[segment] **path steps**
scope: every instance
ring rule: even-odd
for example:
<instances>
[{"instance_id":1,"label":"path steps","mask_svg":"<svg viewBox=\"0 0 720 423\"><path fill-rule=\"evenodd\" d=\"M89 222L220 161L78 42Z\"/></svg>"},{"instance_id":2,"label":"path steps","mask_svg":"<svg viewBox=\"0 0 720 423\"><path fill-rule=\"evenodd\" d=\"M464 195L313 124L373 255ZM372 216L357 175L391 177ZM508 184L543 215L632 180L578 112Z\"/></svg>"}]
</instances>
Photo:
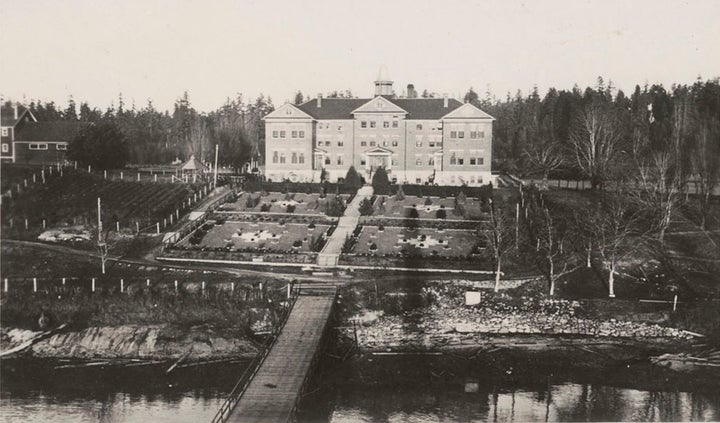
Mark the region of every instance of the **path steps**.
<instances>
[{"instance_id":1,"label":"path steps","mask_svg":"<svg viewBox=\"0 0 720 423\"><path fill-rule=\"evenodd\" d=\"M318 265L324 267L334 267L338 265L338 260L347 237L353 233L359 221L360 213L359 208L362 201L367 198L371 198L374 192L372 186L362 186L359 190L351 202L347 206L343 216L338 221L338 225L323 249L318 255L317 260Z\"/></svg>"}]
</instances>

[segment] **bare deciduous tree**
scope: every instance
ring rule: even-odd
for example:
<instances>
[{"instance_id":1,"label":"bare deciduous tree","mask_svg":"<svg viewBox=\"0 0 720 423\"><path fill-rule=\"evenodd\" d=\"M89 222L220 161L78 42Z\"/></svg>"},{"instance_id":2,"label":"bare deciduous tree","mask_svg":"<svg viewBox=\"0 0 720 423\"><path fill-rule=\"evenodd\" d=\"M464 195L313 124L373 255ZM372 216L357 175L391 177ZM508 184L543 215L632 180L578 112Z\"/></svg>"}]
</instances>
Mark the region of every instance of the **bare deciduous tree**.
<instances>
[{"instance_id":1,"label":"bare deciduous tree","mask_svg":"<svg viewBox=\"0 0 720 423\"><path fill-rule=\"evenodd\" d=\"M617 115L610 107L597 104L593 104L585 107L578 113L570 133L570 139L579 168L590 178L592 189L602 188L609 175L612 162L618 151L623 135L622 130L623 126L619 124Z\"/></svg>"},{"instance_id":2,"label":"bare deciduous tree","mask_svg":"<svg viewBox=\"0 0 720 423\"><path fill-rule=\"evenodd\" d=\"M490 219L491 229L483 232L492 251L496 267L494 291L498 293L499 289L500 277L502 270L502 261L506 254L515 247L514 240L514 225L508 212L498 207L490 199Z\"/></svg>"},{"instance_id":3,"label":"bare deciduous tree","mask_svg":"<svg viewBox=\"0 0 720 423\"><path fill-rule=\"evenodd\" d=\"M559 145L555 143L544 143L537 145L533 145L525 150L524 154L528 159L534 171L539 171L542 175L542 180L541 189L546 190L548 187L548 176L551 171L554 170L563 165L565 160Z\"/></svg>"}]
</instances>

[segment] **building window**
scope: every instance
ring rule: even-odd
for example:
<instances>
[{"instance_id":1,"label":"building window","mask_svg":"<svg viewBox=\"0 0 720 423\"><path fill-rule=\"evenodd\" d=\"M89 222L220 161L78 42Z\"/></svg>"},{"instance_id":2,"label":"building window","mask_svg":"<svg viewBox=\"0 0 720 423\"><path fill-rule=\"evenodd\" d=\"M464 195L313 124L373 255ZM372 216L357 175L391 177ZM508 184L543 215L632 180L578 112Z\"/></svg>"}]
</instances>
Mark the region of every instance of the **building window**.
<instances>
[{"instance_id":1,"label":"building window","mask_svg":"<svg viewBox=\"0 0 720 423\"><path fill-rule=\"evenodd\" d=\"M464 131L458 131L458 138L464 138Z\"/></svg>"},{"instance_id":2,"label":"building window","mask_svg":"<svg viewBox=\"0 0 720 423\"><path fill-rule=\"evenodd\" d=\"M365 164L366 166L366 160L365 158L361 158L360 160L360 164L364 166Z\"/></svg>"},{"instance_id":3,"label":"building window","mask_svg":"<svg viewBox=\"0 0 720 423\"><path fill-rule=\"evenodd\" d=\"M291 138L297 138L297 131L293 130L292 132L291 130Z\"/></svg>"},{"instance_id":4,"label":"building window","mask_svg":"<svg viewBox=\"0 0 720 423\"><path fill-rule=\"evenodd\" d=\"M56 144L56 149L59 150L67 150L68 146L68 144Z\"/></svg>"},{"instance_id":5,"label":"building window","mask_svg":"<svg viewBox=\"0 0 720 423\"><path fill-rule=\"evenodd\" d=\"M429 147L435 147L435 142L433 141L429 141Z\"/></svg>"},{"instance_id":6,"label":"building window","mask_svg":"<svg viewBox=\"0 0 720 423\"><path fill-rule=\"evenodd\" d=\"M422 124L417 124L416 126L416 130L422 130L423 128Z\"/></svg>"},{"instance_id":7,"label":"building window","mask_svg":"<svg viewBox=\"0 0 720 423\"><path fill-rule=\"evenodd\" d=\"M416 157L416 161L415 162L416 166L420 166L422 165L422 161L421 157Z\"/></svg>"},{"instance_id":8,"label":"building window","mask_svg":"<svg viewBox=\"0 0 720 423\"><path fill-rule=\"evenodd\" d=\"M416 178L416 184L420 184L422 183L422 179L420 178Z\"/></svg>"},{"instance_id":9,"label":"building window","mask_svg":"<svg viewBox=\"0 0 720 423\"><path fill-rule=\"evenodd\" d=\"M398 121L396 120L395 119L392 123L392 128L398 128Z\"/></svg>"},{"instance_id":10,"label":"building window","mask_svg":"<svg viewBox=\"0 0 720 423\"><path fill-rule=\"evenodd\" d=\"M398 145L398 140L392 140L392 145L393 147L397 147Z\"/></svg>"},{"instance_id":11,"label":"building window","mask_svg":"<svg viewBox=\"0 0 720 423\"><path fill-rule=\"evenodd\" d=\"M452 153L450 159L450 164L453 165L457 164L457 158L455 153Z\"/></svg>"},{"instance_id":12,"label":"building window","mask_svg":"<svg viewBox=\"0 0 720 423\"><path fill-rule=\"evenodd\" d=\"M477 138L477 131L470 131L470 138L473 139Z\"/></svg>"},{"instance_id":13,"label":"building window","mask_svg":"<svg viewBox=\"0 0 720 423\"><path fill-rule=\"evenodd\" d=\"M461 157L457 159L457 164L459 165L463 165L464 163L464 158Z\"/></svg>"},{"instance_id":14,"label":"building window","mask_svg":"<svg viewBox=\"0 0 720 423\"><path fill-rule=\"evenodd\" d=\"M360 144L361 147L365 147L367 146L367 142L365 141L361 141Z\"/></svg>"},{"instance_id":15,"label":"building window","mask_svg":"<svg viewBox=\"0 0 720 423\"><path fill-rule=\"evenodd\" d=\"M390 122L386 121L383 121L383 128L389 128L390 126Z\"/></svg>"},{"instance_id":16,"label":"building window","mask_svg":"<svg viewBox=\"0 0 720 423\"><path fill-rule=\"evenodd\" d=\"M344 146L344 142L342 141L337 141L337 145L338 147L342 147Z\"/></svg>"},{"instance_id":17,"label":"building window","mask_svg":"<svg viewBox=\"0 0 720 423\"><path fill-rule=\"evenodd\" d=\"M284 153L281 153L280 156L280 164L285 164L286 162L286 158Z\"/></svg>"},{"instance_id":18,"label":"building window","mask_svg":"<svg viewBox=\"0 0 720 423\"><path fill-rule=\"evenodd\" d=\"M337 159L337 165L343 165L343 158L342 156L338 156Z\"/></svg>"},{"instance_id":19,"label":"building window","mask_svg":"<svg viewBox=\"0 0 720 423\"><path fill-rule=\"evenodd\" d=\"M29 144L29 149L32 150L46 150L49 148L48 147L47 143L33 143Z\"/></svg>"},{"instance_id":20,"label":"building window","mask_svg":"<svg viewBox=\"0 0 720 423\"><path fill-rule=\"evenodd\" d=\"M305 163L304 154L305 153L300 153L299 156L298 160L299 164L303 164Z\"/></svg>"},{"instance_id":21,"label":"building window","mask_svg":"<svg viewBox=\"0 0 720 423\"><path fill-rule=\"evenodd\" d=\"M478 165L483 165L484 163L484 158L480 157L479 159L478 157Z\"/></svg>"},{"instance_id":22,"label":"building window","mask_svg":"<svg viewBox=\"0 0 720 423\"><path fill-rule=\"evenodd\" d=\"M479 131L478 136L479 134L479 138L485 138L485 132L483 131Z\"/></svg>"},{"instance_id":23,"label":"building window","mask_svg":"<svg viewBox=\"0 0 720 423\"><path fill-rule=\"evenodd\" d=\"M457 138L457 132L455 131L451 131L450 134L450 138Z\"/></svg>"},{"instance_id":24,"label":"building window","mask_svg":"<svg viewBox=\"0 0 720 423\"><path fill-rule=\"evenodd\" d=\"M9 144L5 143L3 143L2 146L2 152L5 153L9 152Z\"/></svg>"},{"instance_id":25,"label":"building window","mask_svg":"<svg viewBox=\"0 0 720 423\"><path fill-rule=\"evenodd\" d=\"M299 131L299 138L304 138L305 136L305 131L301 131L303 130Z\"/></svg>"},{"instance_id":26,"label":"building window","mask_svg":"<svg viewBox=\"0 0 720 423\"><path fill-rule=\"evenodd\" d=\"M342 125L338 125L337 129L338 131L342 131Z\"/></svg>"},{"instance_id":27,"label":"building window","mask_svg":"<svg viewBox=\"0 0 720 423\"><path fill-rule=\"evenodd\" d=\"M416 147L422 147L422 141L416 141Z\"/></svg>"},{"instance_id":28,"label":"building window","mask_svg":"<svg viewBox=\"0 0 720 423\"><path fill-rule=\"evenodd\" d=\"M9 131L8 128L4 127L6 128L2 128L2 135L3 137L7 137L9 135Z\"/></svg>"},{"instance_id":29,"label":"building window","mask_svg":"<svg viewBox=\"0 0 720 423\"><path fill-rule=\"evenodd\" d=\"M283 130L281 131L280 132L280 138L285 138L285 131Z\"/></svg>"},{"instance_id":30,"label":"building window","mask_svg":"<svg viewBox=\"0 0 720 423\"><path fill-rule=\"evenodd\" d=\"M365 121L361 121L361 128L367 128L367 122Z\"/></svg>"},{"instance_id":31,"label":"building window","mask_svg":"<svg viewBox=\"0 0 720 423\"><path fill-rule=\"evenodd\" d=\"M470 158L469 160L469 164L471 165L475 165L476 163L476 159L474 158Z\"/></svg>"},{"instance_id":32,"label":"building window","mask_svg":"<svg viewBox=\"0 0 720 423\"><path fill-rule=\"evenodd\" d=\"M273 131L272 132L272 137L274 138L278 138L278 132L279 131L275 130Z\"/></svg>"},{"instance_id":33,"label":"building window","mask_svg":"<svg viewBox=\"0 0 720 423\"><path fill-rule=\"evenodd\" d=\"M434 164L434 159L431 155L428 160L428 164L429 166L433 166Z\"/></svg>"},{"instance_id":34,"label":"building window","mask_svg":"<svg viewBox=\"0 0 720 423\"><path fill-rule=\"evenodd\" d=\"M273 154L272 162L276 164L278 163L279 159L278 152L276 151L274 151Z\"/></svg>"},{"instance_id":35,"label":"building window","mask_svg":"<svg viewBox=\"0 0 720 423\"><path fill-rule=\"evenodd\" d=\"M293 152L291 156L291 163L293 164L297 164L297 153Z\"/></svg>"},{"instance_id":36,"label":"building window","mask_svg":"<svg viewBox=\"0 0 720 423\"><path fill-rule=\"evenodd\" d=\"M325 159L324 163L327 165L330 165L331 164L331 160L329 156L326 156Z\"/></svg>"},{"instance_id":37,"label":"building window","mask_svg":"<svg viewBox=\"0 0 720 423\"><path fill-rule=\"evenodd\" d=\"M436 147L438 147L438 148L442 147L442 143L441 141L437 141L436 143Z\"/></svg>"},{"instance_id":38,"label":"building window","mask_svg":"<svg viewBox=\"0 0 720 423\"><path fill-rule=\"evenodd\" d=\"M398 162L396 158L392 158L391 160L391 164L394 166L398 165Z\"/></svg>"},{"instance_id":39,"label":"building window","mask_svg":"<svg viewBox=\"0 0 720 423\"><path fill-rule=\"evenodd\" d=\"M375 128L376 126L376 122L374 121L370 121L370 128Z\"/></svg>"}]
</instances>

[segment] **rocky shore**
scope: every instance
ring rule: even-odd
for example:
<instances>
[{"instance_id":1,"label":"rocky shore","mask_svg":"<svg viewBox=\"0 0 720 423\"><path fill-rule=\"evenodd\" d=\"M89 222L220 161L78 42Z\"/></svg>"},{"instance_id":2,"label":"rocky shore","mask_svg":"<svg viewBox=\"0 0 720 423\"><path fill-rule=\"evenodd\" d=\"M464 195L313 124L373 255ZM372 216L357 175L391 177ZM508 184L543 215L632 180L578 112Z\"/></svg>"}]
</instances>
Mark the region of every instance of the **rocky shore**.
<instances>
[{"instance_id":1,"label":"rocky shore","mask_svg":"<svg viewBox=\"0 0 720 423\"><path fill-rule=\"evenodd\" d=\"M621 321L610 319L605 321L578 317L565 312L554 313L518 311L512 312L502 312L481 308L462 307L456 308L431 307L420 312L413 312L402 315L385 316L382 312L371 311L354 316L355 325L345 330L345 334L352 339L357 333L358 347L369 350L394 349L434 349L457 346L469 346L488 343L488 337L532 335L586 337L601 340L631 339L636 340L684 340L693 338L693 335L678 329L653 324Z\"/></svg>"},{"instance_id":2,"label":"rocky shore","mask_svg":"<svg viewBox=\"0 0 720 423\"><path fill-rule=\"evenodd\" d=\"M208 326L199 326L183 329L170 325L125 325L112 327L91 327L83 330L57 333L32 345L20 354L40 358L57 358L90 359L96 358L113 359L126 358L172 360L188 354L186 358L192 360L205 360L232 357L254 357L259 348L255 343L247 339L246 335L233 330L218 330ZM22 329L5 329L0 336L1 351L6 351L23 344L40 333Z\"/></svg>"}]
</instances>

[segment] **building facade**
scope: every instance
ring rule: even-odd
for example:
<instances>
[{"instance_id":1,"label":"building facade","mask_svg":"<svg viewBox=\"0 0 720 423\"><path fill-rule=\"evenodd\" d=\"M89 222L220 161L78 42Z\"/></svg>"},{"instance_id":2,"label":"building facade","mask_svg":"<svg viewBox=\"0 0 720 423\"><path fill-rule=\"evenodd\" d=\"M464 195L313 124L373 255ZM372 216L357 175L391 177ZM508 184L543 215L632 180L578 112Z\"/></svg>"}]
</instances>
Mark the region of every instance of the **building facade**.
<instances>
[{"instance_id":1,"label":"building facade","mask_svg":"<svg viewBox=\"0 0 720 423\"><path fill-rule=\"evenodd\" d=\"M2 123L1 154L0 159L5 162L36 165L44 164L45 165L63 163L67 160L67 151L69 144L85 124L80 122L67 122L63 121L47 122L39 122L29 110L21 106L2 107L0 116Z\"/></svg>"},{"instance_id":2,"label":"building facade","mask_svg":"<svg viewBox=\"0 0 720 423\"><path fill-rule=\"evenodd\" d=\"M351 165L368 181L377 168L384 167L392 180L401 183L435 183L445 185L479 185L491 182L492 128L494 118L473 105L448 98L417 98L413 86L408 85L408 97L396 98L392 92L392 82L381 72L375 84L375 97L366 99L350 98L325 98L321 96L299 105L285 104L265 117L266 128L265 175L269 180L313 181L318 182L323 168L332 182L345 176Z\"/></svg>"}]
</instances>

